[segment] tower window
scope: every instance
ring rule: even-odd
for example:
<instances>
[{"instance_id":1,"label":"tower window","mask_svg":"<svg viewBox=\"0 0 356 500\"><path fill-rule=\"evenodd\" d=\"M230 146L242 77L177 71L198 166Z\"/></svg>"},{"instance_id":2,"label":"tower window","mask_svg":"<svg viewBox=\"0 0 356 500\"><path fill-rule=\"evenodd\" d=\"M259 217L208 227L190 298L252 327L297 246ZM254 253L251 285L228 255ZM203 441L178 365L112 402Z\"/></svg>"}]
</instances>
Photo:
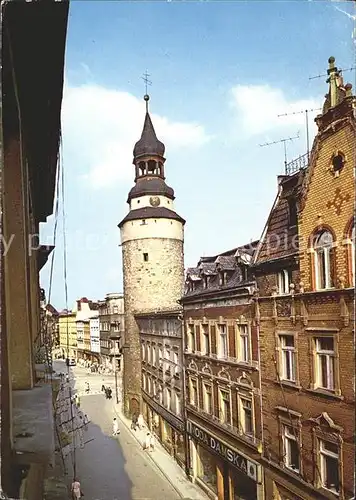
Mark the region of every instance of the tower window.
<instances>
[{"instance_id":1,"label":"tower window","mask_svg":"<svg viewBox=\"0 0 356 500\"><path fill-rule=\"evenodd\" d=\"M148 257L148 253L143 253L143 260L146 262L148 262L149 258Z\"/></svg>"}]
</instances>

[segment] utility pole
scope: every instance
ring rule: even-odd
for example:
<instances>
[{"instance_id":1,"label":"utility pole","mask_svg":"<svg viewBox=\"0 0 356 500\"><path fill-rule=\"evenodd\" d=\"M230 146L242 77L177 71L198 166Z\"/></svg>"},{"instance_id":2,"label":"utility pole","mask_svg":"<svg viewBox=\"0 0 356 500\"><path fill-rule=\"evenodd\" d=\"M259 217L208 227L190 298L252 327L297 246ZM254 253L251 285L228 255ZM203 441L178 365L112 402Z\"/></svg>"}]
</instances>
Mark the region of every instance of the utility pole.
<instances>
[{"instance_id":1,"label":"utility pole","mask_svg":"<svg viewBox=\"0 0 356 500\"><path fill-rule=\"evenodd\" d=\"M258 146L263 147L268 146L276 144L283 143L284 149L284 156L285 172L287 175L287 149L286 144L288 141L292 141L295 139L299 139L299 131L297 135L297 136L285 138L279 140L261 144Z\"/></svg>"},{"instance_id":2,"label":"utility pole","mask_svg":"<svg viewBox=\"0 0 356 500\"><path fill-rule=\"evenodd\" d=\"M279 117L283 117L287 116L296 115L304 113L305 114L306 126L306 134L307 150L308 162L309 160L310 149L309 140L309 118L308 114L309 112L318 111L322 109L323 108L315 108L311 109L308 109L295 112L286 113L277 115Z\"/></svg>"}]
</instances>

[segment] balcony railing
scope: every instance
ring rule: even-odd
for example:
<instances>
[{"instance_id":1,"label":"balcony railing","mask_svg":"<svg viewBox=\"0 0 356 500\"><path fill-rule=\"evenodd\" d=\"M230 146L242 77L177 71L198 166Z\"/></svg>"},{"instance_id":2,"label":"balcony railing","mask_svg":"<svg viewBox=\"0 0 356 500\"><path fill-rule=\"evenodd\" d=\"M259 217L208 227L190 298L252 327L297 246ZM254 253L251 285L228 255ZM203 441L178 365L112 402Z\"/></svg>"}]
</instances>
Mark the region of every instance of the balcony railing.
<instances>
[{"instance_id":1,"label":"balcony railing","mask_svg":"<svg viewBox=\"0 0 356 500\"><path fill-rule=\"evenodd\" d=\"M306 154L302 155L297 158L286 164L285 170L285 174L287 175L291 175L303 169L307 168L309 160L309 156L307 152Z\"/></svg>"}]
</instances>

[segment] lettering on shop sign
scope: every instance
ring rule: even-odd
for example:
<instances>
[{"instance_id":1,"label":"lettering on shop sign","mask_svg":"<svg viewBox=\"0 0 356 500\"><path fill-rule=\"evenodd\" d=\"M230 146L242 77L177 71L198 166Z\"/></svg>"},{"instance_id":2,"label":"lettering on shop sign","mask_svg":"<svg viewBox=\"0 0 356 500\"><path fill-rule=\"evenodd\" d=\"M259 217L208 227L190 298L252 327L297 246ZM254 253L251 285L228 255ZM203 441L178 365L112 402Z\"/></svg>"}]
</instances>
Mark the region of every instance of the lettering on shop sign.
<instances>
[{"instance_id":1,"label":"lettering on shop sign","mask_svg":"<svg viewBox=\"0 0 356 500\"><path fill-rule=\"evenodd\" d=\"M187 424L187 433L203 444L208 447L217 454L224 458L240 471L250 476L248 466L249 468L250 463L247 459L234 450L225 445L221 441L214 437L210 435L205 431L193 424L192 422L188 421Z\"/></svg>"}]
</instances>

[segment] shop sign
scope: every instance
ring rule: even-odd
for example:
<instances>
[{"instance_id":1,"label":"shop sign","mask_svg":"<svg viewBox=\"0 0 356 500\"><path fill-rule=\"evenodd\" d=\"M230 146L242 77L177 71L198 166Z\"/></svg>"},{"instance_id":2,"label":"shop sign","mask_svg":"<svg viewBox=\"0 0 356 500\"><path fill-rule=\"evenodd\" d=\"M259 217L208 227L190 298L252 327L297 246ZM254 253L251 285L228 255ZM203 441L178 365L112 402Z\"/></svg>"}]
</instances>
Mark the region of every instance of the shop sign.
<instances>
[{"instance_id":1,"label":"shop sign","mask_svg":"<svg viewBox=\"0 0 356 500\"><path fill-rule=\"evenodd\" d=\"M227 446L215 437L212 436L190 421L187 421L187 433L210 449L217 454L229 462L240 471L254 479L250 473L251 466L255 470L255 465L240 454L236 451Z\"/></svg>"}]
</instances>

